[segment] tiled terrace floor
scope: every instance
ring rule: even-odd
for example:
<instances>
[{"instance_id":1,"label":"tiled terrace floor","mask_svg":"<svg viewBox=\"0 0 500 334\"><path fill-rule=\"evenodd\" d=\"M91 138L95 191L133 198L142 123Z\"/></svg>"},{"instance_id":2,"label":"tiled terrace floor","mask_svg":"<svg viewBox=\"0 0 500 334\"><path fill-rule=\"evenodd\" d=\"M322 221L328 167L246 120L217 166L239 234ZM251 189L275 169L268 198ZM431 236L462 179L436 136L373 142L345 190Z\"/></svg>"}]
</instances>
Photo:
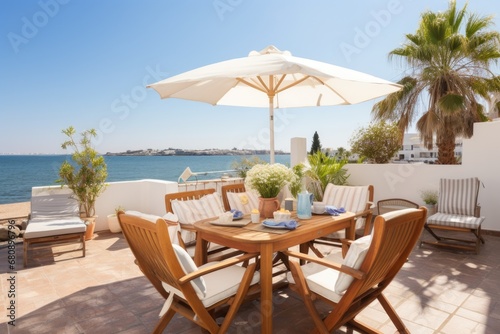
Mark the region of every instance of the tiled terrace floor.
<instances>
[{"instance_id":1,"label":"tiled terrace floor","mask_svg":"<svg viewBox=\"0 0 500 334\"><path fill-rule=\"evenodd\" d=\"M78 257L66 260L59 256L55 261L31 262L29 269L22 269L22 244L17 244L16 257L17 274L8 273L7 258L7 248L0 249L1 296L0 300L1 316L0 333L150 333L157 321L163 301L133 263L133 258L121 234L102 233L88 243L86 258ZM406 264L387 290L386 294L412 333L500 333L500 238L488 235L479 255L455 253L428 247L416 248ZM274 333L306 333L313 325L300 299L288 289L276 291L274 301ZM258 300L242 305L229 333L260 333ZM361 314L362 320L386 333L394 333L395 329L379 305L372 305ZM199 329L182 317L176 316L164 333L200 333ZM6 319L10 276L16 276L15 287L15 327L7 326Z\"/></svg>"}]
</instances>

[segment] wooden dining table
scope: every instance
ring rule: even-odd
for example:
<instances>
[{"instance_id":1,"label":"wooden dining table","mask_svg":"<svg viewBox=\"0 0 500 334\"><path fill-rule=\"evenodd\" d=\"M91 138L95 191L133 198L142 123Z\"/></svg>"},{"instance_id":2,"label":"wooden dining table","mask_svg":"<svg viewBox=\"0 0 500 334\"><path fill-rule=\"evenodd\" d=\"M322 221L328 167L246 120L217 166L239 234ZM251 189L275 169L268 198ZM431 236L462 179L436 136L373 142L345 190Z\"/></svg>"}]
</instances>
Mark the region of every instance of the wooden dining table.
<instances>
[{"instance_id":1,"label":"wooden dining table","mask_svg":"<svg viewBox=\"0 0 500 334\"><path fill-rule=\"evenodd\" d=\"M302 252L306 252L308 242L322 236L341 230L346 228L346 238L353 240L355 232L355 213L346 212L338 216L322 215L314 215L309 219L298 219L293 212L291 218L296 220L299 226L294 230L281 230L265 227L260 223L255 224L251 223L249 218L244 217L242 223L248 222L248 224L242 227L213 225L211 221L201 221L194 224L197 234L197 239L195 255L195 264L201 265L207 262L207 243L210 242L247 252L260 254L261 314L262 325L260 333L272 333L273 324L272 319L272 301L273 257L274 253L299 245Z\"/></svg>"}]
</instances>

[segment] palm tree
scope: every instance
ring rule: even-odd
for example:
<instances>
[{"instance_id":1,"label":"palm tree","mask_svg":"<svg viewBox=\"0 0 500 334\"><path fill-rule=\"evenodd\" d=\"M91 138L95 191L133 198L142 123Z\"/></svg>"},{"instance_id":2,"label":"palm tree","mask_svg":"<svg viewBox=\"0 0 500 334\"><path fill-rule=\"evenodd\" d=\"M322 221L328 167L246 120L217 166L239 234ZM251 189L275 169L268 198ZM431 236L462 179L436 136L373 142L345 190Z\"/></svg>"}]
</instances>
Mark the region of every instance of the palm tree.
<instances>
[{"instance_id":1,"label":"palm tree","mask_svg":"<svg viewBox=\"0 0 500 334\"><path fill-rule=\"evenodd\" d=\"M403 85L403 90L389 95L383 100L374 105L372 113L376 120L396 121L402 134L414 122L422 111L416 125L425 146L431 150L435 137L438 150L438 164L457 164L454 154L456 136L470 138L473 133L473 123L488 120L484 114L484 107L478 102L488 99L490 92L500 92L500 78L492 73L490 66L496 63L500 55L500 34L495 31L486 31L493 23L491 15L486 17L467 13L467 4L461 10L457 10L455 1L450 1L448 10L437 13L427 11L422 14L420 24L415 34L406 34L406 43L390 52L389 59L397 57L408 66L410 74L402 78L399 83Z\"/></svg>"}]
</instances>

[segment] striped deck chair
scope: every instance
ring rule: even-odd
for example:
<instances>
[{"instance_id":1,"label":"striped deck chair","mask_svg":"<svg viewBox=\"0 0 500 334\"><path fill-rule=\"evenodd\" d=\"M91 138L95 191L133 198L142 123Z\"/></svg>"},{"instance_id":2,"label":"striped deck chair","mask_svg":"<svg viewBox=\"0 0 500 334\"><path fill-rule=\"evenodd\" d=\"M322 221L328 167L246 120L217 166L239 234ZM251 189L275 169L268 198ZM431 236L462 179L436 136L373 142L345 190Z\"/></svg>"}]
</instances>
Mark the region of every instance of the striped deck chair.
<instances>
[{"instance_id":1,"label":"striped deck chair","mask_svg":"<svg viewBox=\"0 0 500 334\"><path fill-rule=\"evenodd\" d=\"M485 218L480 216L480 206L477 204L480 182L476 176L472 178L456 179L441 179L440 183L437 212L428 218L424 228L438 241L422 241L421 244L426 244L462 250L473 250L477 255L481 243L485 243L481 233L481 225ZM446 237L436 234L436 230L472 233L476 237L466 239L462 238Z\"/></svg>"}]
</instances>

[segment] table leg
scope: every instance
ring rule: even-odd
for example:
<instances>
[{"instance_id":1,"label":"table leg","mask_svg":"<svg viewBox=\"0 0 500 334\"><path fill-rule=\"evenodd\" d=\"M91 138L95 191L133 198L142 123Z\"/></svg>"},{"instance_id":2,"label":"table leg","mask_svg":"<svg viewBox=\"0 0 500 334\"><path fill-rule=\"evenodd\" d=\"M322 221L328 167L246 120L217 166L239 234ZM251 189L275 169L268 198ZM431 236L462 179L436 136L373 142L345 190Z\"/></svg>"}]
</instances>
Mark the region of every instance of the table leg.
<instances>
[{"instance_id":1,"label":"table leg","mask_svg":"<svg viewBox=\"0 0 500 334\"><path fill-rule=\"evenodd\" d=\"M355 229L356 231L355 224L356 222L354 218L350 220L350 227L348 228L346 228L346 238L350 240L355 240Z\"/></svg>"},{"instance_id":2,"label":"table leg","mask_svg":"<svg viewBox=\"0 0 500 334\"><path fill-rule=\"evenodd\" d=\"M273 257L272 244L262 244L261 248L260 257L260 268L261 296L261 316L262 318L261 333L272 333L272 311L273 307L272 302L272 265Z\"/></svg>"},{"instance_id":3,"label":"table leg","mask_svg":"<svg viewBox=\"0 0 500 334\"><path fill-rule=\"evenodd\" d=\"M207 241L202 238L200 234L201 233L197 233L196 248L195 247L194 261L197 266L200 266L206 263L207 263L208 259L207 250L208 252L208 245Z\"/></svg>"}]
</instances>

